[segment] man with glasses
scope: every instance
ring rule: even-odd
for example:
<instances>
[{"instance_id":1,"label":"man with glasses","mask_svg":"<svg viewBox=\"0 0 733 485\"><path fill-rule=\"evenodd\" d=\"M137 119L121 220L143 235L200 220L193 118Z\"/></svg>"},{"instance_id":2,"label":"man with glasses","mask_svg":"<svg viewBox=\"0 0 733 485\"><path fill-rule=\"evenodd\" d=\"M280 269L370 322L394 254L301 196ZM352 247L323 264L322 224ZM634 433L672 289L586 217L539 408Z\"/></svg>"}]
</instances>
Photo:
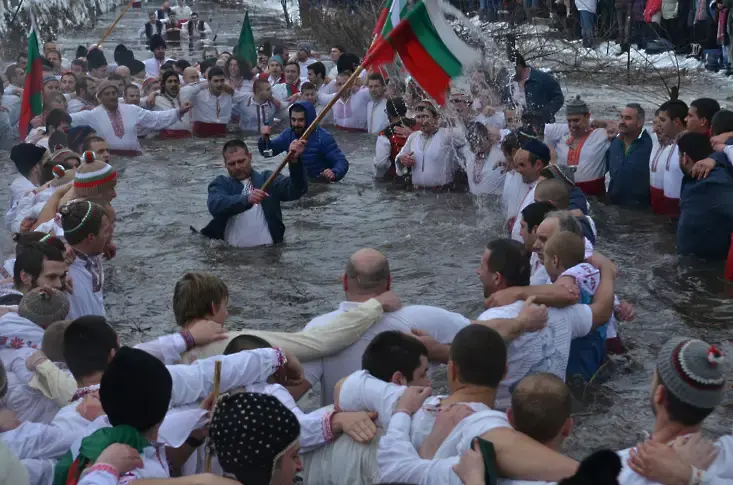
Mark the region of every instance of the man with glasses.
<instances>
[{"instance_id":1,"label":"man with glasses","mask_svg":"<svg viewBox=\"0 0 733 485\"><path fill-rule=\"evenodd\" d=\"M460 171L457 155L467 149L465 139L460 131L440 126L440 116L437 109L430 101L424 100L417 105L415 118L421 130L413 133L408 138L404 146L396 157L398 174L403 175L411 168L413 188L441 191L453 190L456 172Z\"/></svg>"}]
</instances>

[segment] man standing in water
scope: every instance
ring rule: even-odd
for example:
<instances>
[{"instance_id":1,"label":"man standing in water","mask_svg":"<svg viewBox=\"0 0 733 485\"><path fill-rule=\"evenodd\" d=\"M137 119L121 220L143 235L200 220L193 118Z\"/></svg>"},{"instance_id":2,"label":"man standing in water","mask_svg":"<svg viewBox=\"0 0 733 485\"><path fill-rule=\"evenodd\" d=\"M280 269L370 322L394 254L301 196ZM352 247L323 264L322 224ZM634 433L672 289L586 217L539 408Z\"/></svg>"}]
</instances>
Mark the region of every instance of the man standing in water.
<instances>
[{"instance_id":1,"label":"man standing in water","mask_svg":"<svg viewBox=\"0 0 733 485\"><path fill-rule=\"evenodd\" d=\"M547 167L550 161L550 149L543 143L534 139L530 139L516 154L514 158L517 173L521 175L524 183L530 187L525 196L520 203L517 214L513 216L513 223L511 227L511 238L517 241L523 242L523 240L520 234L521 230L521 214L523 209L535 202L535 190L542 170Z\"/></svg>"},{"instance_id":2,"label":"man standing in water","mask_svg":"<svg viewBox=\"0 0 733 485\"><path fill-rule=\"evenodd\" d=\"M302 162L310 179L323 182L336 182L342 179L348 171L349 164L345 156L330 133L318 126L304 145L305 151L302 158ZM262 135L258 142L258 147L261 154L268 157L275 156L285 151L289 146L292 151L292 143L303 135L308 126L312 124L317 116L314 106L307 102L297 102L289 108L290 122L290 127L274 139L270 140L271 127L265 126L262 130ZM267 149L272 150L270 154L264 154Z\"/></svg>"},{"instance_id":3,"label":"man standing in water","mask_svg":"<svg viewBox=\"0 0 733 485\"><path fill-rule=\"evenodd\" d=\"M307 193L308 185L305 169L301 159L306 143L295 139L288 146L293 155L289 163L290 177L278 175L266 192L260 189L271 175L272 171L256 172L251 167L252 156L244 142L240 140L231 140L224 145L223 154L228 176L220 175L208 186L208 209L214 219L200 232L205 236L215 239L223 239L234 247L250 247L283 242L285 227L282 221L281 202L296 200Z\"/></svg>"},{"instance_id":4,"label":"man standing in water","mask_svg":"<svg viewBox=\"0 0 733 485\"><path fill-rule=\"evenodd\" d=\"M649 164L653 143L650 136L644 128L645 113L641 106L635 103L630 103L622 111L619 123L619 134L611 143L606 154L606 165L611 177L608 193L611 204L636 207L648 207L650 203L650 173Z\"/></svg>"},{"instance_id":5,"label":"man standing in water","mask_svg":"<svg viewBox=\"0 0 733 485\"><path fill-rule=\"evenodd\" d=\"M160 34L154 34L149 41L149 48L154 57L144 60L146 76L156 77L159 75L161 66L167 61L172 60L166 56L166 52L167 46L165 41Z\"/></svg>"},{"instance_id":6,"label":"man standing in water","mask_svg":"<svg viewBox=\"0 0 733 485\"><path fill-rule=\"evenodd\" d=\"M687 131L701 133L712 137L712 120L714 115L721 109L719 104L716 100L709 98L700 98L691 102L689 108L685 121Z\"/></svg>"}]
</instances>

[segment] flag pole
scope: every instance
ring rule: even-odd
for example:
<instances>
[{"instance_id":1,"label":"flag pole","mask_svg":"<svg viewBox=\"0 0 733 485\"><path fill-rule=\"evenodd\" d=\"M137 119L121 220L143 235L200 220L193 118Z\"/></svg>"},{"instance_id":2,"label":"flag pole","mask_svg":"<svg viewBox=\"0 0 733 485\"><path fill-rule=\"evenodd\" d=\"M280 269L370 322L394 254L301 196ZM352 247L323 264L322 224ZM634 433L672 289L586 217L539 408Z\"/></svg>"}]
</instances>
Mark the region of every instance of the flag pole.
<instances>
[{"instance_id":1,"label":"flag pole","mask_svg":"<svg viewBox=\"0 0 733 485\"><path fill-rule=\"evenodd\" d=\"M126 13L132 6L135 0L131 0L125 8L107 30L100 40L95 46L100 47L103 43L119 21Z\"/></svg>"}]
</instances>

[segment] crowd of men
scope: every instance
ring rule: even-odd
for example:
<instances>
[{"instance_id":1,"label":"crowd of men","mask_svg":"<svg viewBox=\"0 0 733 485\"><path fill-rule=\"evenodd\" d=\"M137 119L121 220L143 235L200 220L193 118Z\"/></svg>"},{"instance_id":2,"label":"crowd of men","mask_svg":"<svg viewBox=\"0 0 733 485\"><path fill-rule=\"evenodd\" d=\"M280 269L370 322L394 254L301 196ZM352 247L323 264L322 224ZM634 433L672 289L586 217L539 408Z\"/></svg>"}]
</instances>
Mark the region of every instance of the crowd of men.
<instances>
[{"instance_id":1,"label":"crowd of men","mask_svg":"<svg viewBox=\"0 0 733 485\"><path fill-rule=\"evenodd\" d=\"M29 132L23 143L9 135L10 157L19 173L11 182L5 226L16 242L15 255L3 262L0 310L0 481L17 484L291 484L298 474L306 484L482 484L524 482L721 485L733 480L733 439L727 434L713 443L699 435L706 419L723 403L726 387L724 356L716 345L679 335L666 342L654 360L650 393L655 419L650 439L625 450L595 452L580 463L562 454L562 444L573 428L568 377L592 381L610 353L625 353L620 324L635 319L634 306L615 297L617 266L593 247L599 240L588 197L677 221L677 252L714 260L727 257L733 231L732 114L712 99L670 100L659 107L649 127L643 107L630 103L616 120L591 119L590 107L578 96L566 103L558 82L516 56L516 73L503 93L481 73L472 77L469 90L451 89L449 111L429 102L418 86L373 71L352 87L307 141L300 137L360 64L358 57L332 47L333 72L302 42L291 60L286 46L262 46L257 67L225 54L192 64L167 58L161 24L174 25L165 5L140 32L148 37L152 58L141 61L122 45L114 49L115 65L96 47L68 64L51 42L44 44L43 112L26 127L18 127L13 104L23 93L23 58L6 70L9 83L2 96L9 133ZM357 251L344 263L344 300L335 311L310 320L300 332L226 331L230 293L222 279L207 273L186 273L174 286L172 312L180 332L126 347L106 320L104 268L115 256L117 176L114 157L139 155L141 135L175 139L227 135L231 125L260 134L257 150L266 158L288 153L289 175L254 170L251 149L238 138L222 144L223 173L208 185L208 209L213 219L200 233L242 248L285 242L281 203L307 197L309 184L348 183L349 162L328 129L376 134L374 176L381 181L428 193L458 190L501 198L507 229L475 254L486 310L474 319L437 307L403 304L391 290L392 276L386 255L368 247ZM447 365L447 395L432 395L432 376L439 365ZM302 410L298 402L310 389L319 390L319 408ZM176 13L194 18L182 0ZM564 105L567 123L554 122Z\"/></svg>"}]
</instances>

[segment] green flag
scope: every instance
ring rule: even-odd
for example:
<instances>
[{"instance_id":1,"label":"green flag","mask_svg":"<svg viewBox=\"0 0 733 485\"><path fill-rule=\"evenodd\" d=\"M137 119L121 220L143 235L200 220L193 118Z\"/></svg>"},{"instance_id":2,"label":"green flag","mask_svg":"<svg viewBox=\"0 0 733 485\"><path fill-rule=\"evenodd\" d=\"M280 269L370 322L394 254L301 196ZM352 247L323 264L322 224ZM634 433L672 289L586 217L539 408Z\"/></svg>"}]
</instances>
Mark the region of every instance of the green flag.
<instances>
[{"instance_id":1,"label":"green flag","mask_svg":"<svg viewBox=\"0 0 733 485\"><path fill-rule=\"evenodd\" d=\"M248 11L246 10L238 42L234 49L234 55L238 58L248 61L252 67L257 66L257 54L253 34L248 15Z\"/></svg>"}]
</instances>

